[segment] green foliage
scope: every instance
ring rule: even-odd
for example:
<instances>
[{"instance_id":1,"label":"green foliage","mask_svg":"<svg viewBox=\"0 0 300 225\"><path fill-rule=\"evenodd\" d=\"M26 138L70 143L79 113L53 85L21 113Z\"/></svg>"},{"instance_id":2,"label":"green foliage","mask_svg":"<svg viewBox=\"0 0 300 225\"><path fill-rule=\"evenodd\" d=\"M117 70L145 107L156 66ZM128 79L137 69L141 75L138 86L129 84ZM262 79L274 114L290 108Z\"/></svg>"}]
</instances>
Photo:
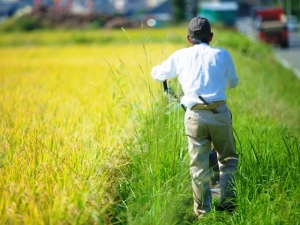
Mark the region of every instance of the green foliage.
<instances>
[{"instance_id":1,"label":"green foliage","mask_svg":"<svg viewBox=\"0 0 300 225\"><path fill-rule=\"evenodd\" d=\"M126 30L126 35L120 30L81 31L71 30L64 30L1 33L0 50L12 49L18 46L29 46L25 51L33 47L30 57L37 66L35 77L32 69L21 71L20 80L16 78L2 83L4 99L15 95L21 90L14 88L13 84L25 83L23 92L13 102L2 100L1 107L6 110L7 104L13 108L10 112L3 110L0 128L4 128L0 141L14 151L0 154L0 167L3 176L8 174L7 169L11 168L17 178L32 185L32 189L25 189L24 183L18 182L14 188L17 205L22 212L35 207L37 202L40 221L79 224L164 224L252 224L299 224L300 207L299 196L300 135L299 131L300 117L300 82L291 71L278 64L270 47L264 44L251 41L235 32L221 29L214 29L213 46L228 49L232 55L240 81L238 87L227 92L227 101L233 115L233 123L240 159L237 179L238 207L234 214L218 213L213 211L199 221L193 214L192 195L189 173L189 158L183 124L184 111L180 108L176 109L176 103L167 102L161 90L161 85L150 78L149 72L154 64L169 55L168 48L176 49L189 46L185 38L187 28L175 27L160 29L144 29ZM91 110L100 97L83 89L82 84L95 73L105 74L105 79L94 77L91 83L101 87L101 94L107 86L112 90L110 94L101 96L99 108ZM40 100L40 95L33 91L52 83L51 94L55 93L55 102L49 95ZM106 58L109 53L114 55L111 66L111 73L105 72L97 58ZM50 63L57 56L57 49L52 50L52 46L62 46L67 45L70 51L60 57L67 61L55 60L55 65ZM44 63L37 63L36 49L47 50ZM106 142L99 138L104 135L102 120L107 120L110 126ZM130 119L125 121L130 127L122 127L120 132L120 124L126 117L121 116L124 111L130 114ZM127 53L141 47L145 51L130 58ZM39 72L43 65L51 75L43 76ZM25 159L25 163L17 163L16 171L12 166L12 161ZM36 109L35 117L22 115ZM161 55L152 55L155 47L160 49ZM105 47L107 51L100 54L94 53ZM135 97L128 102L128 96L132 91ZM48 210L46 203L57 203ZM79 55L78 60L71 58L75 52ZM18 63L28 69L31 64ZM24 215L16 212L15 220ZM21 115L17 121L10 115ZM103 201L108 199L110 203L103 207ZM2 193L9 193L3 184ZM9 198L2 198L4 207ZM34 79L25 80L26 73ZM177 83L172 81L172 86L176 91ZM119 139L111 141L111 137L117 135ZM42 117L42 123L38 123L38 117ZM80 43L80 52L75 51ZM105 100L109 96L114 96L109 101ZM108 109L105 115L99 112ZM19 69L15 65L14 74ZM109 162L102 160L108 156ZM214 198L214 206L219 201ZM81 69L75 66L84 64ZM73 83L77 88L70 88ZM31 100L26 102L24 96ZM5 221L12 224L16 221ZM33 119L32 123L24 123ZM36 129L28 129L35 125ZM9 85L11 91L7 94ZM110 190L108 194L103 190ZM33 214L28 218L35 218Z\"/></svg>"},{"instance_id":2,"label":"green foliage","mask_svg":"<svg viewBox=\"0 0 300 225\"><path fill-rule=\"evenodd\" d=\"M175 221L182 221L181 216L186 216L186 210L189 206L191 201L190 185L188 165L188 159L186 149L187 144L180 118L184 115L180 112L170 115L168 115L159 108L153 108L157 113L161 111L161 115L152 115L144 120L143 127L152 129L141 129L134 143L128 143L127 149L131 159L131 163L127 166L126 173L129 179L120 185L120 202L116 206L118 211L117 215L123 219L122 224L171 224ZM174 119L178 122L173 123Z\"/></svg>"},{"instance_id":3,"label":"green foliage","mask_svg":"<svg viewBox=\"0 0 300 225\"><path fill-rule=\"evenodd\" d=\"M38 29L47 29L51 28L50 24L45 20L40 20L36 18L32 17L26 18L28 17L13 17L11 18L10 18L0 25L0 31L32 31Z\"/></svg>"},{"instance_id":4,"label":"green foliage","mask_svg":"<svg viewBox=\"0 0 300 225\"><path fill-rule=\"evenodd\" d=\"M183 21L185 18L185 13L186 1L184 0L172 0L173 6L172 4L173 8L173 20L175 23L179 23Z\"/></svg>"},{"instance_id":5,"label":"green foliage","mask_svg":"<svg viewBox=\"0 0 300 225\"><path fill-rule=\"evenodd\" d=\"M236 33L217 29L212 45L228 49L232 55L240 78L240 83L237 88L228 91L228 104L232 111L238 152L240 156L239 168L236 178L237 182L238 204L237 210L234 214L218 213L214 210L205 217L199 220L193 215L192 197L189 174L189 163L186 138L184 134L183 121L184 112L179 108L173 112L175 105L159 98L152 99L152 108L148 111L143 119L143 125L134 133L135 139L128 143L127 150L131 160L124 171L124 180L120 185L115 212L114 222L122 224L255 224L297 224L300 213L299 194L299 186L297 185L300 155L299 117L300 113L299 97L296 93L300 90L299 82L292 72L279 65L275 59L271 48L265 44L253 42ZM214 206L219 201L214 198ZM156 92L150 95L157 96Z\"/></svg>"},{"instance_id":6,"label":"green foliage","mask_svg":"<svg viewBox=\"0 0 300 225\"><path fill-rule=\"evenodd\" d=\"M87 29L89 29L93 30L98 29L104 25L102 24L103 22L99 20L94 20L92 21L88 24Z\"/></svg>"}]
</instances>

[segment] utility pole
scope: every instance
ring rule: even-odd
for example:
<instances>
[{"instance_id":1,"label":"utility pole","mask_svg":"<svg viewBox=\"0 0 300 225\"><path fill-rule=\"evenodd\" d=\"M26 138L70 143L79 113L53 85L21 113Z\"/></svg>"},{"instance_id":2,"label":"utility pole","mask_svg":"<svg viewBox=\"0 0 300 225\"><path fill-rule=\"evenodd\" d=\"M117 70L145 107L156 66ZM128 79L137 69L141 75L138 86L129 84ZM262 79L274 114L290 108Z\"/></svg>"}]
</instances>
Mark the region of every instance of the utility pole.
<instances>
[{"instance_id":1,"label":"utility pole","mask_svg":"<svg viewBox=\"0 0 300 225\"><path fill-rule=\"evenodd\" d=\"M198 13L198 0L186 0L186 13L185 13L187 18L189 19L193 17L196 17Z\"/></svg>"},{"instance_id":2,"label":"utility pole","mask_svg":"<svg viewBox=\"0 0 300 225\"><path fill-rule=\"evenodd\" d=\"M185 17L186 9L185 11L186 5L186 0L173 0L171 1L173 8L173 20L175 23L179 23L183 21Z\"/></svg>"},{"instance_id":3,"label":"utility pole","mask_svg":"<svg viewBox=\"0 0 300 225\"><path fill-rule=\"evenodd\" d=\"M290 15L291 15L291 0L287 0L287 14Z\"/></svg>"}]
</instances>

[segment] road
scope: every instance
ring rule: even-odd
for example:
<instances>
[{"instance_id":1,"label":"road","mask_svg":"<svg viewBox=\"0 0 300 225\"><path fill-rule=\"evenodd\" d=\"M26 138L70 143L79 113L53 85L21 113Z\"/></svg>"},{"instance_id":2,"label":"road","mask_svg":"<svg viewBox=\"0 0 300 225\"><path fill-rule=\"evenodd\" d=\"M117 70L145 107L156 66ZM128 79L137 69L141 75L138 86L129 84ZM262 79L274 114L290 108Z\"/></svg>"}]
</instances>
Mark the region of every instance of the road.
<instances>
[{"instance_id":1,"label":"road","mask_svg":"<svg viewBox=\"0 0 300 225\"><path fill-rule=\"evenodd\" d=\"M289 48L285 49L282 49L278 47L274 47L274 51L277 57L281 64L290 69L294 71L295 75L300 79L300 32L290 32L289 35Z\"/></svg>"},{"instance_id":2,"label":"road","mask_svg":"<svg viewBox=\"0 0 300 225\"><path fill-rule=\"evenodd\" d=\"M300 80L300 33L298 32L290 32L289 35L289 48L283 49L277 46L274 46L274 51L279 62L286 67L292 70ZM244 18L240 18L237 22L236 26L240 33L246 35L251 39L255 40L255 32L253 27L252 20L249 16Z\"/></svg>"}]
</instances>

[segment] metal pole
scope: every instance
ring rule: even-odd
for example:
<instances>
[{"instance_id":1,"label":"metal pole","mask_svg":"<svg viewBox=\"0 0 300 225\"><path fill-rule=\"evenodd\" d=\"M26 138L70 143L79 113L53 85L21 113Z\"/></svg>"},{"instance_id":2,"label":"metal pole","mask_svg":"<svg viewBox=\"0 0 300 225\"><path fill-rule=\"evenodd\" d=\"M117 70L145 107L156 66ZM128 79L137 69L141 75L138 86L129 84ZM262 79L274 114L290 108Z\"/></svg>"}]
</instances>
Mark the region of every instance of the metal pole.
<instances>
[{"instance_id":1,"label":"metal pole","mask_svg":"<svg viewBox=\"0 0 300 225\"><path fill-rule=\"evenodd\" d=\"M288 15L291 15L291 0L288 0L287 3L288 4L287 9Z\"/></svg>"}]
</instances>

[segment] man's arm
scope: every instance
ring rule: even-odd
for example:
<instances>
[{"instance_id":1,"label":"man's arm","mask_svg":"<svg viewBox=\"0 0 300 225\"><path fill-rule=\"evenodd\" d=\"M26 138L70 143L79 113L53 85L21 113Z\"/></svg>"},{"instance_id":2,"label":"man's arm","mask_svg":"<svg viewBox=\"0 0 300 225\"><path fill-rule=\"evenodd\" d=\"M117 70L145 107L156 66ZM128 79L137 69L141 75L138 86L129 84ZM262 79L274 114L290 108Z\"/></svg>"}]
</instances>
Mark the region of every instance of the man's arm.
<instances>
[{"instance_id":1,"label":"man's arm","mask_svg":"<svg viewBox=\"0 0 300 225\"><path fill-rule=\"evenodd\" d=\"M153 79L157 81L164 81L170 78L172 78L176 77L177 73L177 71L176 64L174 60L175 58L175 54L173 54L166 60L159 65L153 67L151 73Z\"/></svg>"},{"instance_id":2,"label":"man's arm","mask_svg":"<svg viewBox=\"0 0 300 225\"><path fill-rule=\"evenodd\" d=\"M232 58L228 52L227 62L227 66L226 79L226 88L232 88L236 87L239 81L239 79L236 73L235 67L233 62Z\"/></svg>"}]
</instances>

